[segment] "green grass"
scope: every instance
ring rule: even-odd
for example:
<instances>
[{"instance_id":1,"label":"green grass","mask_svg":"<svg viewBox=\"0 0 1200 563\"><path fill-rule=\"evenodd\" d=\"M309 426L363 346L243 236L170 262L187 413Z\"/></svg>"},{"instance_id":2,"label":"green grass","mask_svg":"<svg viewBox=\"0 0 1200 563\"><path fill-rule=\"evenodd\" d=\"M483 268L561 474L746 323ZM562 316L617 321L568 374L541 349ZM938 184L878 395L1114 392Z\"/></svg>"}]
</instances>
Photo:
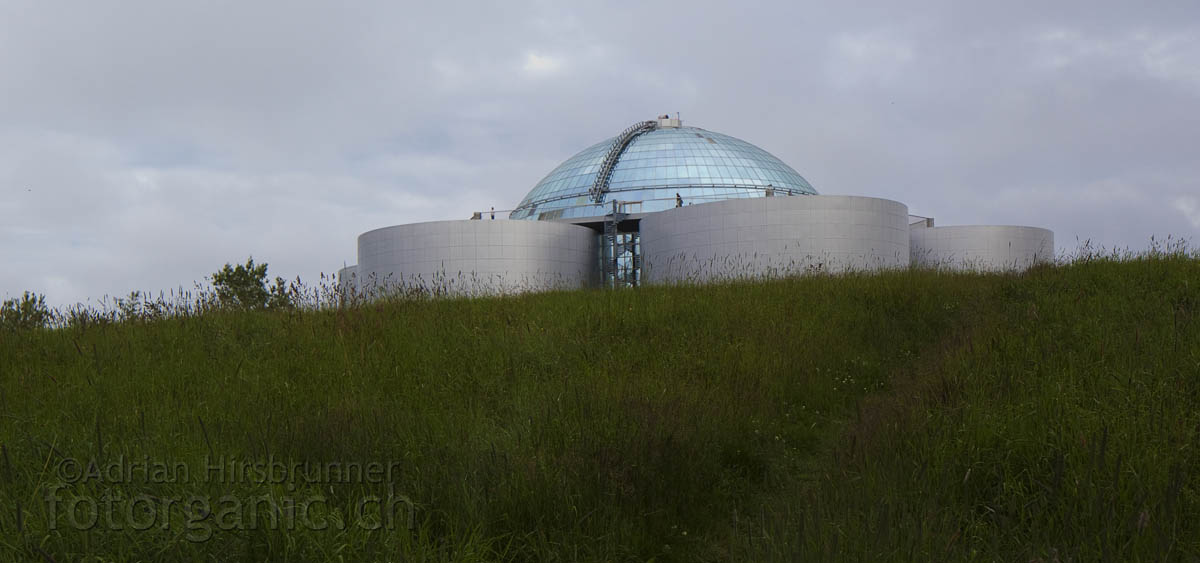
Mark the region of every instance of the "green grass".
<instances>
[{"instance_id":1,"label":"green grass","mask_svg":"<svg viewBox=\"0 0 1200 563\"><path fill-rule=\"evenodd\" d=\"M11 560L150 560L505 561L1026 560L1190 560L1200 557L1200 470L1200 258L1186 252L1154 252L1124 260L1090 257L1016 276L918 271L617 291L565 292L496 299L395 301L327 311L212 312L149 322L82 323L58 330L0 330L0 557ZM391 479L320 483L220 479L204 470L205 459L390 464ZM144 478L63 479L74 460L103 468L147 461L185 465L190 477L173 483ZM403 501L391 526L369 531L354 521L361 498L390 496ZM268 526L272 515L286 521L286 498L320 498L309 516L329 528ZM102 506L113 497L113 521L78 527L64 514L72 502ZM221 497L243 502L236 527L218 519ZM148 521L144 509L175 501L146 531L130 528ZM208 511L186 507L195 497L212 501Z\"/></svg>"}]
</instances>

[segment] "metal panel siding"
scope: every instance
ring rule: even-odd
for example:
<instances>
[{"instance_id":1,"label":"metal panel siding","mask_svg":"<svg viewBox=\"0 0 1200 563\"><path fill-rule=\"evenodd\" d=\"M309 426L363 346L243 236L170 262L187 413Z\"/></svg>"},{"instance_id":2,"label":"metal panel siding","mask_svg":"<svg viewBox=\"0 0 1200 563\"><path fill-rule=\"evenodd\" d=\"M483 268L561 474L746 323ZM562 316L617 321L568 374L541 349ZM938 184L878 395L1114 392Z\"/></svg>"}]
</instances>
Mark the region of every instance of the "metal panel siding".
<instances>
[{"instance_id":1,"label":"metal panel siding","mask_svg":"<svg viewBox=\"0 0 1200 563\"><path fill-rule=\"evenodd\" d=\"M585 227L556 222L464 220L399 225L375 230L363 234L358 238L359 262L357 269L359 282L363 287L400 286L456 295L479 295L575 288L596 284L597 242L595 232Z\"/></svg>"},{"instance_id":2,"label":"metal panel siding","mask_svg":"<svg viewBox=\"0 0 1200 563\"><path fill-rule=\"evenodd\" d=\"M995 271L1024 270L1037 263L1051 261L1054 257L1054 244L1053 233L1046 229L1024 226L982 225L978 226L912 227L910 233L912 263L917 266L964 270Z\"/></svg>"},{"instance_id":3,"label":"metal panel siding","mask_svg":"<svg viewBox=\"0 0 1200 563\"><path fill-rule=\"evenodd\" d=\"M807 196L740 199L672 209L644 217L640 223L644 261L644 279L649 283L766 277L813 271L841 272L906 267L909 262L909 243L907 227L907 207L899 202L869 197L805 195Z\"/></svg>"}]
</instances>

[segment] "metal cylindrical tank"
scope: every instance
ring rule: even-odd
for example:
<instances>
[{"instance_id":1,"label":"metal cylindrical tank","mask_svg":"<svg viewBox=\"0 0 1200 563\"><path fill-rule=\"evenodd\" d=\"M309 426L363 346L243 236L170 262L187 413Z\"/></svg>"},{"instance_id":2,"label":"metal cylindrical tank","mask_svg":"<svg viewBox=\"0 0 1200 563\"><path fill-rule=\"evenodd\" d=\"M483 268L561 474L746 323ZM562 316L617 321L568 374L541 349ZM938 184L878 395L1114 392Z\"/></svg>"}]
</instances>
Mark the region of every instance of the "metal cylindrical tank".
<instances>
[{"instance_id":1,"label":"metal cylindrical tank","mask_svg":"<svg viewBox=\"0 0 1200 563\"><path fill-rule=\"evenodd\" d=\"M912 263L917 266L964 270L991 271L1024 270L1037 263L1053 261L1055 252L1053 232L1047 229L1025 226L981 225L930 227L915 224L910 231Z\"/></svg>"},{"instance_id":2,"label":"metal cylindrical tank","mask_svg":"<svg viewBox=\"0 0 1200 563\"><path fill-rule=\"evenodd\" d=\"M369 231L359 236L357 274L359 287L368 291L399 289L453 295L483 295L584 287L594 285L598 276L598 244L595 231L585 227L559 222L492 220L442 221L399 225Z\"/></svg>"},{"instance_id":3,"label":"metal cylindrical tank","mask_svg":"<svg viewBox=\"0 0 1200 563\"><path fill-rule=\"evenodd\" d=\"M731 200L677 208L645 216L640 225L644 281L651 283L768 277L811 272L842 272L906 267L909 263L908 209L903 203L872 197L804 195Z\"/></svg>"}]
</instances>

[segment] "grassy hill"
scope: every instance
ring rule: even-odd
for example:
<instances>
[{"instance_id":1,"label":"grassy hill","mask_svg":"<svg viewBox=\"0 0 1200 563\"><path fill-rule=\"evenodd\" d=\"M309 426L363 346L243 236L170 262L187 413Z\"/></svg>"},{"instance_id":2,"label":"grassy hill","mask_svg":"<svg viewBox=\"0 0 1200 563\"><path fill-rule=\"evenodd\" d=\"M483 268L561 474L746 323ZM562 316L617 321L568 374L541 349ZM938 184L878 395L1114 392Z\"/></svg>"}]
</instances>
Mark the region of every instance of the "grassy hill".
<instances>
[{"instance_id":1,"label":"grassy hill","mask_svg":"<svg viewBox=\"0 0 1200 563\"><path fill-rule=\"evenodd\" d=\"M715 560L1195 560L1200 553L1200 257L1179 250L1118 259L1091 256L1014 276L914 271L622 291L588 291L473 300L403 300L324 311L218 312L147 321L77 323L61 329L0 330L0 558L12 560L223 560L434 561Z\"/></svg>"}]
</instances>

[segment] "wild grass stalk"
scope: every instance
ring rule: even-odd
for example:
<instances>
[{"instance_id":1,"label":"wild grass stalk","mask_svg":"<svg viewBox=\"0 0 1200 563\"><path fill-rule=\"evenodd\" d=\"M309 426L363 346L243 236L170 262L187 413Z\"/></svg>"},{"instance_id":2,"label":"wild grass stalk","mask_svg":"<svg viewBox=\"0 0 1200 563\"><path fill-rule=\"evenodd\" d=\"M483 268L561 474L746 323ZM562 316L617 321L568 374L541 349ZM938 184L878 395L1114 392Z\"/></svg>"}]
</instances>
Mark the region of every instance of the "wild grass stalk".
<instances>
[{"instance_id":1,"label":"wild grass stalk","mask_svg":"<svg viewBox=\"0 0 1200 563\"><path fill-rule=\"evenodd\" d=\"M1197 452L1200 441L1200 256L1174 240L1140 255L1083 249L1070 260L1017 275L908 270L647 287L632 291L565 291L497 297L445 298L415 290L349 298L332 283L292 286L298 306L269 312L219 309L201 288L151 297L138 293L97 308L60 310L48 329L0 329L0 556L7 559L202 560L841 560L1107 560L1184 559L1200 557ZM376 463L389 470L381 479L232 476L235 467L276 462L314 468ZM238 501L237 522L222 521L222 498Z\"/></svg>"}]
</instances>

